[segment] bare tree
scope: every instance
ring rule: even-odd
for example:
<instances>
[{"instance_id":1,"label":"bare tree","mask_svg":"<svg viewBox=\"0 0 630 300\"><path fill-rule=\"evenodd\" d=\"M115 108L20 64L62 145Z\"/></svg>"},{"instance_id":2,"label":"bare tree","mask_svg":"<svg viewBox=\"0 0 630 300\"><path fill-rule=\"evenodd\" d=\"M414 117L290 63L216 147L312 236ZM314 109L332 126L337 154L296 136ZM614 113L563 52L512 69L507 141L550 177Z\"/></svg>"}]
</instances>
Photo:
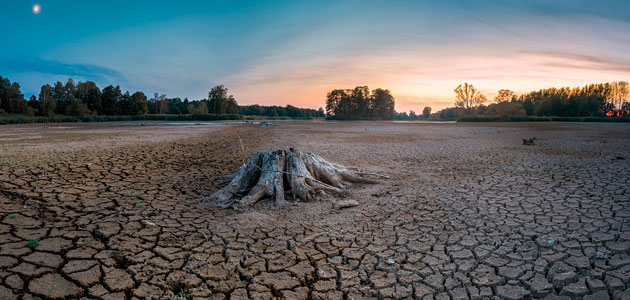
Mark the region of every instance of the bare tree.
<instances>
[{"instance_id":1,"label":"bare tree","mask_svg":"<svg viewBox=\"0 0 630 300\"><path fill-rule=\"evenodd\" d=\"M476 107L480 105L486 101L486 97L478 91L473 85L466 83L462 85L461 84L454 90L457 99L455 103L456 107L467 109L471 109Z\"/></svg>"},{"instance_id":2,"label":"bare tree","mask_svg":"<svg viewBox=\"0 0 630 300\"><path fill-rule=\"evenodd\" d=\"M616 82L612 82L611 85L610 101L615 107L615 109L620 110L624 102L628 100L630 93L629 85L628 81L620 81Z\"/></svg>"},{"instance_id":3,"label":"bare tree","mask_svg":"<svg viewBox=\"0 0 630 300\"><path fill-rule=\"evenodd\" d=\"M154 103L152 103L154 106L154 110L156 114L163 114L167 113L168 106L167 101L166 95L155 92L154 95L153 99L150 100Z\"/></svg>"}]
</instances>

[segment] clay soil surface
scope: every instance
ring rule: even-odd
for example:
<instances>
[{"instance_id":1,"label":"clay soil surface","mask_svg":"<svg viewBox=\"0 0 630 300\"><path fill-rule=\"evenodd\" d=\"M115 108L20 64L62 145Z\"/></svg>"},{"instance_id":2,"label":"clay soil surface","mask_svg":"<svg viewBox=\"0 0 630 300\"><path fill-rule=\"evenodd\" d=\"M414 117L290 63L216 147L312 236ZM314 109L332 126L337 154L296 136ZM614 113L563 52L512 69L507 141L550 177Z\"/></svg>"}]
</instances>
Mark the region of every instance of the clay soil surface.
<instances>
[{"instance_id":1,"label":"clay soil surface","mask_svg":"<svg viewBox=\"0 0 630 300\"><path fill-rule=\"evenodd\" d=\"M274 126L239 124L208 126L123 126L111 124L69 124L0 126L0 299L391 299L630 299L630 125L624 124L529 123L433 124L385 122L276 122ZM390 176L383 184L353 186L353 196L360 206L335 211L328 202L299 203L278 210L268 200L242 211L223 210L199 202L222 186L246 159L258 151L291 148L320 154L327 160ZM537 137L535 146L523 146L521 138ZM244 156L238 137L243 140Z\"/></svg>"}]
</instances>

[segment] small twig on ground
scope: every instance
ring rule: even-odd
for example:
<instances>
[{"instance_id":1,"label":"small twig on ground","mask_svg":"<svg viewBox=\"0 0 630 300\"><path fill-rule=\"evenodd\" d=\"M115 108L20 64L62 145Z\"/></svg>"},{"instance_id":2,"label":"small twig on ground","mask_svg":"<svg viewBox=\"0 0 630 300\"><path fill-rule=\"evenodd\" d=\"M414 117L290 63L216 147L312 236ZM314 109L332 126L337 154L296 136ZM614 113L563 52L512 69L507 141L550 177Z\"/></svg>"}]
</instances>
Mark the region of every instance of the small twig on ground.
<instances>
[{"instance_id":1,"label":"small twig on ground","mask_svg":"<svg viewBox=\"0 0 630 300\"><path fill-rule=\"evenodd\" d=\"M334 209L340 209L353 207L358 206L358 202L357 201L353 199L345 200L337 200L329 199L329 200L332 204Z\"/></svg>"},{"instance_id":2,"label":"small twig on ground","mask_svg":"<svg viewBox=\"0 0 630 300\"><path fill-rule=\"evenodd\" d=\"M116 219L112 218L107 218L102 220L105 222L113 222L118 223L122 225L125 225L122 222Z\"/></svg>"},{"instance_id":3,"label":"small twig on ground","mask_svg":"<svg viewBox=\"0 0 630 300\"><path fill-rule=\"evenodd\" d=\"M237 134L237 135L239 142L242 154L242 163L245 164L245 159L246 159L245 155L244 146L242 142L242 140L240 136L240 135Z\"/></svg>"},{"instance_id":4,"label":"small twig on ground","mask_svg":"<svg viewBox=\"0 0 630 300\"><path fill-rule=\"evenodd\" d=\"M327 233L325 232L320 232L316 234L314 234L305 238L297 244L297 246L301 246Z\"/></svg>"},{"instance_id":5,"label":"small twig on ground","mask_svg":"<svg viewBox=\"0 0 630 300\"><path fill-rule=\"evenodd\" d=\"M203 236L205 240L208 240L208 238L204 231L200 229L199 232Z\"/></svg>"},{"instance_id":6,"label":"small twig on ground","mask_svg":"<svg viewBox=\"0 0 630 300\"><path fill-rule=\"evenodd\" d=\"M358 173L356 174L364 176L362 175L374 176L376 177L390 179L390 177L386 175L383 175L375 173L363 172L358 171L354 173Z\"/></svg>"}]
</instances>

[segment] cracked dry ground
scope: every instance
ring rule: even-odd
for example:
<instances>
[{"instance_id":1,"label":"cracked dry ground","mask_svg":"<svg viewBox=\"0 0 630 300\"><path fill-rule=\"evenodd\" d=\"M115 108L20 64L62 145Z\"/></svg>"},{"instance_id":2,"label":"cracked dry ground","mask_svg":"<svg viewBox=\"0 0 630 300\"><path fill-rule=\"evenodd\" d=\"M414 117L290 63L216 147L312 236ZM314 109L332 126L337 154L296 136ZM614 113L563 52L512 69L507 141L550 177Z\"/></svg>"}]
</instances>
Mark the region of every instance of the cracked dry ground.
<instances>
[{"instance_id":1,"label":"cracked dry ground","mask_svg":"<svg viewBox=\"0 0 630 300\"><path fill-rule=\"evenodd\" d=\"M102 141L58 153L33 146L34 140L8 142L24 151L6 151L0 157L0 299L270 299L274 298L299 299L630 299L630 126L622 124L420 124L382 123L310 123L288 122L272 127L234 125L172 140L129 143L114 148ZM236 212L203 206L197 200L217 190L227 180L223 176L238 169L242 156L236 132L243 138L247 158L258 150L294 147L319 154L332 161L392 176L382 185L353 187L359 207L335 211L326 202L302 203L278 211L266 202L247 210ZM536 146L521 146L521 137L537 137ZM73 133L79 135L83 125L76 124ZM45 143L48 132L39 139Z\"/></svg>"}]
</instances>

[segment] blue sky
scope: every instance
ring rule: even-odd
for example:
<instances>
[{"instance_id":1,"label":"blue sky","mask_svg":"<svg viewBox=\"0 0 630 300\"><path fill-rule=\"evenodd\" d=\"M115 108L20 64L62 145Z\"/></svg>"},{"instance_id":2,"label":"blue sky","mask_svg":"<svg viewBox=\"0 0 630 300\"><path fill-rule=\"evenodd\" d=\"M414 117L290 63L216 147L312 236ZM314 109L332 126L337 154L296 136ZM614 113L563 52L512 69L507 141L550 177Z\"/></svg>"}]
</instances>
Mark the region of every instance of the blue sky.
<instances>
[{"instance_id":1,"label":"blue sky","mask_svg":"<svg viewBox=\"0 0 630 300\"><path fill-rule=\"evenodd\" d=\"M502 87L521 92L552 86L571 86L605 81L630 79L630 1L473 1L191 1L1 1L0 25L4 30L0 52L0 74L20 83L25 94L37 93L42 85L71 77L78 81L93 80L101 87L119 83L124 90L163 93L173 97L203 98L214 84L225 84L241 104L253 103L321 107L328 90L365 85L391 89L397 100L396 110L421 110L423 106L444 107L453 104L452 88L465 81L475 84L490 98ZM36 3L41 5L41 12L35 15L31 8Z\"/></svg>"}]
</instances>

